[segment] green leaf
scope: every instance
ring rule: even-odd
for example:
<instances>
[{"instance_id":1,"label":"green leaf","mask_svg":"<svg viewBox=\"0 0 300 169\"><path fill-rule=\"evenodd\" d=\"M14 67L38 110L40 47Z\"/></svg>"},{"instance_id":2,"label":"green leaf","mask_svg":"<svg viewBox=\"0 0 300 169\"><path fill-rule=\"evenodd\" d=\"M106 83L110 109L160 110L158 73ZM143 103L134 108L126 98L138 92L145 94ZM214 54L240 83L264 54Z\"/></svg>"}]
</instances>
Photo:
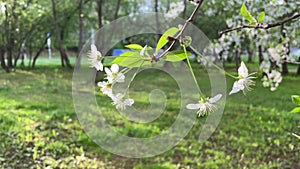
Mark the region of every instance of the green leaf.
<instances>
[{"instance_id":1,"label":"green leaf","mask_svg":"<svg viewBox=\"0 0 300 169\"><path fill-rule=\"evenodd\" d=\"M246 3L243 3L241 8L240 11L241 15L251 24L249 25L254 25L258 22L256 20L251 14L248 10L245 4Z\"/></svg>"},{"instance_id":2,"label":"green leaf","mask_svg":"<svg viewBox=\"0 0 300 169\"><path fill-rule=\"evenodd\" d=\"M161 36L161 37L156 47L156 52L163 47L169 42L167 38L169 36L173 37L174 36L179 32L179 28L173 27L169 29Z\"/></svg>"},{"instance_id":3,"label":"green leaf","mask_svg":"<svg viewBox=\"0 0 300 169\"><path fill-rule=\"evenodd\" d=\"M300 106L300 96L298 95L292 95L292 100L296 105Z\"/></svg>"},{"instance_id":4,"label":"green leaf","mask_svg":"<svg viewBox=\"0 0 300 169\"><path fill-rule=\"evenodd\" d=\"M300 107L297 107L295 108L290 112L293 113L300 113Z\"/></svg>"},{"instance_id":5,"label":"green leaf","mask_svg":"<svg viewBox=\"0 0 300 169\"><path fill-rule=\"evenodd\" d=\"M165 57L165 59L166 61L175 62L181 61L187 58L184 51L182 50L174 50L176 51L169 52ZM191 54L193 53L187 52L187 53L188 57L193 55Z\"/></svg>"},{"instance_id":6,"label":"green leaf","mask_svg":"<svg viewBox=\"0 0 300 169\"><path fill-rule=\"evenodd\" d=\"M126 45L125 47L130 49L137 50L139 51L143 49L143 47L141 45L137 44L128 44L130 45Z\"/></svg>"},{"instance_id":7,"label":"green leaf","mask_svg":"<svg viewBox=\"0 0 300 169\"><path fill-rule=\"evenodd\" d=\"M136 52L126 52L117 57L113 60L112 65L114 63L118 64L122 62L125 58L132 56L136 54Z\"/></svg>"},{"instance_id":8,"label":"green leaf","mask_svg":"<svg viewBox=\"0 0 300 169\"><path fill-rule=\"evenodd\" d=\"M121 55L115 59L112 63L114 63L124 67L132 68L136 67L140 67L143 62L143 65L148 65L152 63L149 61L145 61L139 53L135 52L126 52L127 54L123 53L126 55L124 56Z\"/></svg>"},{"instance_id":9,"label":"green leaf","mask_svg":"<svg viewBox=\"0 0 300 169\"><path fill-rule=\"evenodd\" d=\"M264 21L265 17L265 12L261 12L259 18L258 19L258 23L262 23Z\"/></svg>"}]
</instances>

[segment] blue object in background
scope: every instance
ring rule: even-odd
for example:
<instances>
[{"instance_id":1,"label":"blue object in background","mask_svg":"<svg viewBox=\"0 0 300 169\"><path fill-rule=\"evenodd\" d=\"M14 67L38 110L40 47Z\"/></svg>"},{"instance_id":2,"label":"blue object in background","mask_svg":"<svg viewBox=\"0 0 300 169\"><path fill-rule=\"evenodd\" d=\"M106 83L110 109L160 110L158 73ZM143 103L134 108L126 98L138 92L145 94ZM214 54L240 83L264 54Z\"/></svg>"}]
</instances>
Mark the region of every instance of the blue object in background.
<instances>
[{"instance_id":1,"label":"blue object in background","mask_svg":"<svg viewBox=\"0 0 300 169\"><path fill-rule=\"evenodd\" d=\"M128 49L114 49L112 55L115 56L119 56L124 53L127 52L132 51Z\"/></svg>"}]
</instances>

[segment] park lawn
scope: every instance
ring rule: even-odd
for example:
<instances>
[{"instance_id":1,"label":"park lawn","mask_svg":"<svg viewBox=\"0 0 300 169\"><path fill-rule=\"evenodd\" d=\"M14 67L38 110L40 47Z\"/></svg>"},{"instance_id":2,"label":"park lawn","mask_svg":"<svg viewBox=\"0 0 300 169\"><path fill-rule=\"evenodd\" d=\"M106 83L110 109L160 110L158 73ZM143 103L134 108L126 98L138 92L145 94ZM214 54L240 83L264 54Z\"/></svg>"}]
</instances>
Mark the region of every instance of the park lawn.
<instances>
[{"instance_id":1,"label":"park lawn","mask_svg":"<svg viewBox=\"0 0 300 169\"><path fill-rule=\"evenodd\" d=\"M300 78L292 74L284 77L284 80L277 91L272 92L262 87L259 77L253 91L244 96L240 93L228 98L222 119L217 129L211 137L201 145L198 140L204 118L199 118L190 132L177 146L159 156L141 159L131 159L114 155L98 147L84 132L80 125L73 107L72 96L72 71L52 65L39 67L31 71L21 70L11 74L0 73L0 164L1 168L44 168L48 166L55 168L133 168L137 169L148 168L159 168L163 169L178 168L300 168L300 140L290 134L291 132L300 133L300 115L287 113L294 107L290 97L293 94L299 94ZM152 71L148 71L138 75L134 85L133 97L137 102L137 106L142 108L148 105L147 100L148 92L158 84L163 84L161 89L164 90L169 99L166 108L166 113L152 124L133 124L127 120L123 120L121 116L113 113L114 107L110 105L109 99L99 94L95 94L98 102L106 111L102 111L110 124L119 132L134 137L149 137L160 133L174 122L178 113L180 102L176 98L179 94L175 85L169 82L173 80L165 74ZM208 89L207 75L201 71L199 65L194 64L197 69L197 77L201 75L199 83ZM228 91L230 90L233 80L227 79ZM138 96L135 92L141 92L142 96ZM154 78L156 83L151 83Z\"/></svg>"}]
</instances>

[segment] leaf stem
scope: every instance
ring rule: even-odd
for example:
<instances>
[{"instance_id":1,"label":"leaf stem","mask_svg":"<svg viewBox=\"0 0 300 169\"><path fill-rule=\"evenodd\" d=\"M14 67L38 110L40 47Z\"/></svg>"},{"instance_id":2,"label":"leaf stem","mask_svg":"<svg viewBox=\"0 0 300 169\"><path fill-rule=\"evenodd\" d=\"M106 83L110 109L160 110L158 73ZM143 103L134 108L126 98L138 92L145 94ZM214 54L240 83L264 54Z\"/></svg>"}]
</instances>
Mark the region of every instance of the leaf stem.
<instances>
[{"instance_id":1,"label":"leaf stem","mask_svg":"<svg viewBox=\"0 0 300 169\"><path fill-rule=\"evenodd\" d=\"M134 74L131 79L126 89L126 93L128 91L131 84L135 78L137 74L140 70L145 61L143 61ZM130 71L132 69L129 69L126 73Z\"/></svg>"},{"instance_id":2,"label":"leaf stem","mask_svg":"<svg viewBox=\"0 0 300 169\"><path fill-rule=\"evenodd\" d=\"M225 75L226 75L234 79L238 79L239 78L227 72L223 69L214 63L207 59L199 52L193 47L191 46L189 46L195 53L204 59L216 68Z\"/></svg>"}]
</instances>

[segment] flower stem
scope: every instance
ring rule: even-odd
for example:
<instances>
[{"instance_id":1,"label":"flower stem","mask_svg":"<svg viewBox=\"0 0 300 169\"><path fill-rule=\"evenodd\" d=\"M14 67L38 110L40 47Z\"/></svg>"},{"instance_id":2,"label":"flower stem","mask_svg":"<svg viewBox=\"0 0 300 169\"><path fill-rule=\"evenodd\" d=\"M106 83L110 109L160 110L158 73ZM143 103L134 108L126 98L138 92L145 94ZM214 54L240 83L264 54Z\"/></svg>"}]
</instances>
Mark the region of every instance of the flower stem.
<instances>
[{"instance_id":1,"label":"flower stem","mask_svg":"<svg viewBox=\"0 0 300 169\"><path fill-rule=\"evenodd\" d=\"M187 61L189 68L194 80L198 90L199 94L202 99L206 99L205 96L201 90L199 84L198 83L192 67L187 54L186 46L183 46L184 50L187 60Z\"/></svg>"},{"instance_id":2,"label":"flower stem","mask_svg":"<svg viewBox=\"0 0 300 169\"><path fill-rule=\"evenodd\" d=\"M130 86L137 74L140 70L145 61L143 61L134 74L131 79L126 89L126 93L128 91ZM126 73L130 71L132 69L128 69L130 70L126 71Z\"/></svg>"},{"instance_id":3,"label":"flower stem","mask_svg":"<svg viewBox=\"0 0 300 169\"><path fill-rule=\"evenodd\" d=\"M201 54L199 54L201 53L197 51L194 47L190 46L189 46L195 53L204 59L216 68L225 75L226 75L234 79L238 79L239 78L229 73L217 65L211 61L207 59Z\"/></svg>"}]
</instances>

